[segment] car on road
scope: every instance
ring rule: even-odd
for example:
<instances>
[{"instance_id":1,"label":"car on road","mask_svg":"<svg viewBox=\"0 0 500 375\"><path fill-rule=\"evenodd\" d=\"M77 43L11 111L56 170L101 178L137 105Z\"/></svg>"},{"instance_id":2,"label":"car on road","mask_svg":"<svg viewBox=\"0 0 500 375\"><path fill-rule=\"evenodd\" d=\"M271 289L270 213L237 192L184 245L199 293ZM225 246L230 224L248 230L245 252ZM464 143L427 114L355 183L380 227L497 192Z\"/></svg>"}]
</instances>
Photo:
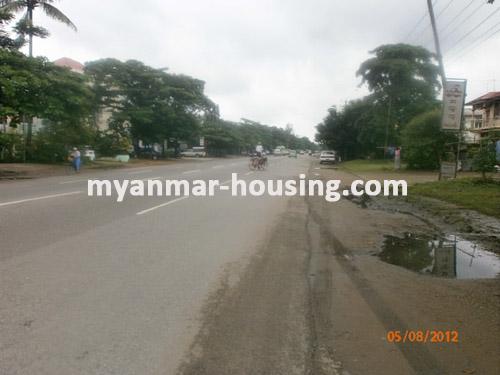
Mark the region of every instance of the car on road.
<instances>
[{"instance_id":1,"label":"car on road","mask_svg":"<svg viewBox=\"0 0 500 375\"><path fill-rule=\"evenodd\" d=\"M184 157L206 157L206 152L204 148L202 147L194 147L190 149L187 149L181 152L180 155Z\"/></svg>"},{"instance_id":2,"label":"car on road","mask_svg":"<svg viewBox=\"0 0 500 375\"><path fill-rule=\"evenodd\" d=\"M289 150L289 152L288 157L291 158L297 158L297 151L295 150Z\"/></svg>"},{"instance_id":3,"label":"car on road","mask_svg":"<svg viewBox=\"0 0 500 375\"><path fill-rule=\"evenodd\" d=\"M320 164L328 164L326 163L334 164L338 161L337 158L335 151L322 151L319 157L320 161L319 160Z\"/></svg>"},{"instance_id":4,"label":"car on road","mask_svg":"<svg viewBox=\"0 0 500 375\"><path fill-rule=\"evenodd\" d=\"M91 149L85 149L83 152L83 158L88 160L91 161L95 161L96 158L95 151Z\"/></svg>"}]
</instances>

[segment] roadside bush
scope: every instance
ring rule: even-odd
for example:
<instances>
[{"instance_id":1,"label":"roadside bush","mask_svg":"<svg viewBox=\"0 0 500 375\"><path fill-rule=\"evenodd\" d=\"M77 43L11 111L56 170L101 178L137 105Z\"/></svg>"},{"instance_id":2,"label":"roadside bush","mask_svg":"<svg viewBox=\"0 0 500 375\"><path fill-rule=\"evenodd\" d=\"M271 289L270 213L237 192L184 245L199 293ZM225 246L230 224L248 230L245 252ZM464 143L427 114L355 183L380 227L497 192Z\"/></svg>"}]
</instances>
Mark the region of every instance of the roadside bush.
<instances>
[{"instance_id":1,"label":"roadside bush","mask_svg":"<svg viewBox=\"0 0 500 375\"><path fill-rule=\"evenodd\" d=\"M455 142L457 137L453 134L444 132L440 129L441 115L440 110L434 110L422 114L416 117L408 123L402 133L402 154L407 163L409 169L438 169L442 157L446 149L444 144Z\"/></svg>"},{"instance_id":2,"label":"roadside bush","mask_svg":"<svg viewBox=\"0 0 500 375\"><path fill-rule=\"evenodd\" d=\"M0 162L14 162L22 160L22 152L24 147L21 136L17 134L8 134L0 133Z\"/></svg>"},{"instance_id":3,"label":"roadside bush","mask_svg":"<svg viewBox=\"0 0 500 375\"><path fill-rule=\"evenodd\" d=\"M122 135L117 132L111 131L105 132L99 132L96 138L96 142L95 146L97 151L99 155L106 156L115 156L119 154L128 154L131 147L131 143L128 137Z\"/></svg>"},{"instance_id":4,"label":"roadside bush","mask_svg":"<svg viewBox=\"0 0 500 375\"><path fill-rule=\"evenodd\" d=\"M486 172L493 172L496 164L496 155L495 144L489 140L484 140L481 144L479 149L475 153L473 157L472 166L474 170L482 173L482 178L486 180Z\"/></svg>"}]
</instances>

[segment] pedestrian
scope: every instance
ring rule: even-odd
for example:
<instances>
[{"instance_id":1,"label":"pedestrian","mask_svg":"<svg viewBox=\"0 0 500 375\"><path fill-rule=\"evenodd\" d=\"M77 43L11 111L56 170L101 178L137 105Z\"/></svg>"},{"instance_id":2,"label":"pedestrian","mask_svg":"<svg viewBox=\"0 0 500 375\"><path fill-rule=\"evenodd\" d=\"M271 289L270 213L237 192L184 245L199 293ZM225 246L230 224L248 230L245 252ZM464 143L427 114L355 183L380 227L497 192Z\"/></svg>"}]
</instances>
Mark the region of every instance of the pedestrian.
<instances>
[{"instance_id":1,"label":"pedestrian","mask_svg":"<svg viewBox=\"0 0 500 375\"><path fill-rule=\"evenodd\" d=\"M400 147L397 147L394 153L394 160L395 164L394 165L396 170L400 170L401 166L401 151Z\"/></svg>"},{"instance_id":2,"label":"pedestrian","mask_svg":"<svg viewBox=\"0 0 500 375\"><path fill-rule=\"evenodd\" d=\"M75 147L74 146L73 150L70 155L72 165L76 173L79 173L81 166L81 154L79 150Z\"/></svg>"}]
</instances>

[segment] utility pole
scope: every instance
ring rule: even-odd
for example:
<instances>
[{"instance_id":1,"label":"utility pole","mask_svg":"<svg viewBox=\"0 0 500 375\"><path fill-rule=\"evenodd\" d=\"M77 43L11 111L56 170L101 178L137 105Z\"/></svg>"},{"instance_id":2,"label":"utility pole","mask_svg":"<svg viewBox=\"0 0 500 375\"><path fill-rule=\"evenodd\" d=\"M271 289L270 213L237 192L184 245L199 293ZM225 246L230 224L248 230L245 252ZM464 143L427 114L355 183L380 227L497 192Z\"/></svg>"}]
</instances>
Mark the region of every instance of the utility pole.
<instances>
[{"instance_id":1,"label":"utility pole","mask_svg":"<svg viewBox=\"0 0 500 375\"><path fill-rule=\"evenodd\" d=\"M427 0L428 9L432 27L436 53L439 65L443 88L444 89L446 78L444 66L441 49L440 44L433 7L432 0Z\"/></svg>"}]
</instances>

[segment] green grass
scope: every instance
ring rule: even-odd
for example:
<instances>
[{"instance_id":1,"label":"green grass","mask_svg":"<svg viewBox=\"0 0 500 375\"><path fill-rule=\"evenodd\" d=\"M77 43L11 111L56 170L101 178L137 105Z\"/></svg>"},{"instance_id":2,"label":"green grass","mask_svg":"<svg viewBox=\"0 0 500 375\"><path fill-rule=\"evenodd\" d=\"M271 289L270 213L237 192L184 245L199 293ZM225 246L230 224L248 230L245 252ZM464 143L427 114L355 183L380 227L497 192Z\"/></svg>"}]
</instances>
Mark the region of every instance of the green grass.
<instances>
[{"instance_id":1,"label":"green grass","mask_svg":"<svg viewBox=\"0 0 500 375\"><path fill-rule=\"evenodd\" d=\"M394 170L394 160L353 160L351 161L344 162L341 164L341 168L355 172L365 172L386 171L390 171Z\"/></svg>"},{"instance_id":2,"label":"green grass","mask_svg":"<svg viewBox=\"0 0 500 375\"><path fill-rule=\"evenodd\" d=\"M409 195L414 194L434 198L455 204L465 208L474 210L500 219L500 181L490 180L483 180L475 178L464 178L465 179L439 181L417 184L409 187Z\"/></svg>"}]
</instances>

